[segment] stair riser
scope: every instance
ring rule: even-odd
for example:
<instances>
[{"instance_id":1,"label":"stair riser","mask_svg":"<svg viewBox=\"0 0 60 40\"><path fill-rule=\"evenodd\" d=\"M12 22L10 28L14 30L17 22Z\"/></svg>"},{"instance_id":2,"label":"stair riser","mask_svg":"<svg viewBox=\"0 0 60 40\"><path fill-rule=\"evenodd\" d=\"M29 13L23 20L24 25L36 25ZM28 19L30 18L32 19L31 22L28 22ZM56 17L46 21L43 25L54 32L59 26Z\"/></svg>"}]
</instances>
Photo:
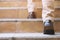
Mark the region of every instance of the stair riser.
<instances>
[{"instance_id":1,"label":"stair riser","mask_svg":"<svg viewBox=\"0 0 60 40\"><path fill-rule=\"evenodd\" d=\"M0 7L27 7L27 2L0 2ZM34 7L38 7L42 6L42 3L40 2L35 2L35 4L38 4Z\"/></svg>"},{"instance_id":2,"label":"stair riser","mask_svg":"<svg viewBox=\"0 0 60 40\"><path fill-rule=\"evenodd\" d=\"M24 32L22 33L27 32L40 32L38 33L43 32L44 29L43 24L42 22L0 22L0 33L7 32ZM60 32L60 25L59 27L60 23L60 22L55 22L54 26L55 32Z\"/></svg>"},{"instance_id":3,"label":"stair riser","mask_svg":"<svg viewBox=\"0 0 60 40\"><path fill-rule=\"evenodd\" d=\"M18 2L20 1L14 2L10 1L12 2L0 2L0 7L27 7L27 1L25 2L20 2L22 1ZM42 8L42 1L36 1L34 2L36 6L35 7L35 8L40 7ZM60 1L55 1L55 7L58 8L60 7Z\"/></svg>"},{"instance_id":4,"label":"stair riser","mask_svg":"<svg viewBox=\"0 0 60 40\"><path fill-rule=\"evenodd\" d=\"M0 18L27 18L28 16L28 10L27 9L23 10L17 10L19 9L13 10L15 9L8 9L10 10L6 9L7 10L3 9L5 10L0 10ZM42 18L42 9L36 9L34 10L36 18ZM55 9L54 16L55 14L55 18L60 18L60 9ZM24 15L24 16L23 17L23 15Z\"/></svg>"}]
</instances>

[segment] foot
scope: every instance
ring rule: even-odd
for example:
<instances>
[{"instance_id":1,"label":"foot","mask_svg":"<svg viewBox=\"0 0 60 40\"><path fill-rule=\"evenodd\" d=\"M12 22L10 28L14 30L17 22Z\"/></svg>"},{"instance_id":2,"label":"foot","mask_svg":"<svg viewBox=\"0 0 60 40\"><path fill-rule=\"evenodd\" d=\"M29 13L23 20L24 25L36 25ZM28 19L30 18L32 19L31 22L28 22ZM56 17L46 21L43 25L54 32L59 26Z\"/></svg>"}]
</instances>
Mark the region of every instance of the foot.
<instances>
[{"instance_id":1,"label":"foot","mask_svg":"<svg viewBox=\"0 0 60 40\"><path fill-rule=\"evenodd\" d=\"M28 18L36 18L36 17L33 11L32 14L29 14Z\"/></svg>"},{"instance_id":2,"label":"foot","mask_svg":"<svg viewBox=\"0 0 60 40\"><path fill-rule=\"evenodd\" d=\"M44 26L50 27L48 26L53 26L53 22L50 20L48 20L44 22Z\"/></svg>"},{"instance_id":3,"label":"foot","mask_svg":"<svg viewBox=\"0 0 60 40\"><path fill-rule=\"evenodd\" d=\"M44 22L44 34L54 34L53 22L50 20L48 20Z\"/></svg>"}]
</instances>

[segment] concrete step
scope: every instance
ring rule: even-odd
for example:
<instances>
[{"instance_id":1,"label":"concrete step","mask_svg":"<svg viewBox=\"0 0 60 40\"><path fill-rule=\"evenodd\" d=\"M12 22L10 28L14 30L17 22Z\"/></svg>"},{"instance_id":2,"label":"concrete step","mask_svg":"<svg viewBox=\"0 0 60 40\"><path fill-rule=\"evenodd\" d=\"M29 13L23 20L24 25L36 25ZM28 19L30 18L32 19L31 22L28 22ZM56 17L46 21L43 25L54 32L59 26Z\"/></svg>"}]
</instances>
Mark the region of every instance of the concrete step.
<instances>
[{"instance_id":1,"label":"concrete step","mask_svg":"<svg viewBox=\"0 0 60 40\"><path fill-rule=\"evenodd\" d=\"M0 33L0 40L60 40L60 33L55 33L55 35L46 35L42 33Z\"/></svg>"},{"instance_id":2,"label":"concrete step","mask_svg":"<svg viewBox=\"0 0 60 40\"><path fill-rule=\"evenodd\" d=\"M30 21L25 21L21 22L23 20L20 20L20 22L16 21L14 22L15 21L11 22L12 21L8 22L4 22L0 21L0 33L22 33L20 32L24 33L29 32L30 33L31 32L36 33L37 32L38 33L43 32L44 28L43 23L41 20L40 22L35 20L36 21L32 21L28 22ZM54 26L55 33L56 32L60 32L60 25L59 27L60 23L59 21L55 21Z\"/></svg>"},{"instance_id":3,"label":"concrete step","mask_svg":"<svg viewBox=\"0 0 60 40\"><path fill-rule=\"evenodd\" d=\"M15 1L17 2L12 1L10 2L0 2L0 7L27 7L27 0L26 2L20 1ZM40 1L35 0L37 1L34 1L35 5L35 8L40 7L42 8L42 1L38 0ZM60 1L55 1L55 8L60 8Z\"/></svg>"}]
</instances>

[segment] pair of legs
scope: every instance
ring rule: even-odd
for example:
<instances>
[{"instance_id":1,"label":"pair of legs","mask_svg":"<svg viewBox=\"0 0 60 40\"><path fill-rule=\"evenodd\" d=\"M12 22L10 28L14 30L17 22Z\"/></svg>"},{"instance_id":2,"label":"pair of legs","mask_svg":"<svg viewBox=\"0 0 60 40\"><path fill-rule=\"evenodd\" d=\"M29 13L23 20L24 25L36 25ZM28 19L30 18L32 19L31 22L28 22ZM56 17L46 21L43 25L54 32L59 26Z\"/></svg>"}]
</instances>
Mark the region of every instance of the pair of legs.
<instances>
[{"instance_id":1,"label":"pair of legs","mask_svg":"<svg viewBox=\"0 0 60 40\"><path fill-rule=\"evenodd\" d=\"M44 34L54 34L54 30L53 26L54 20L54 9L55 11L54 4L54 0L42 0L42 17L44 25ZM33 2L31 1L33 0L28 0L28 11L29 15L28 18L35 18L34 11L34 6L35 6Z\"/></svg>"}]
</instances>

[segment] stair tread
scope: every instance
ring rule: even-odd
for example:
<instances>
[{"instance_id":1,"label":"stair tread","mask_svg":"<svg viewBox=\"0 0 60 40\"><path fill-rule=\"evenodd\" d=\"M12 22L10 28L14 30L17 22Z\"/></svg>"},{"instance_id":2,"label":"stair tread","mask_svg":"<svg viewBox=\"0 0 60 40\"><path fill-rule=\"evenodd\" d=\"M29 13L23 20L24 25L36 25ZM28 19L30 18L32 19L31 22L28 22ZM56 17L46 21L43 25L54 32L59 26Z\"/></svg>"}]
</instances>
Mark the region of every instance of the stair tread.
<instances>
[{"instance_id":1,"label":"stair tread","mask_svg":"<svg viewBox=\"0 0 60 40\"><path fill-rule=\"evenodd\" d=\"M34 19L15 19L17 18L13 19L8 18L10 19L4 18L1 19L0 17L0 21L4 21L2 22L7 21L43 21L42 18ZM55 18L55 21L60 21L60 18Z\"/></svg>"},{"instance_id":2,"label":"stair tread","mask_svg":"<svg viewBox=\"0 0 60 40\"><path fill-rule=\"evenodd\" d=\"M0 38L13 38L11 37L16 38L60 38L60 33L55 33L55 35L48 35L41 33L0 33Z\"/></svg>"}]
</instances>

